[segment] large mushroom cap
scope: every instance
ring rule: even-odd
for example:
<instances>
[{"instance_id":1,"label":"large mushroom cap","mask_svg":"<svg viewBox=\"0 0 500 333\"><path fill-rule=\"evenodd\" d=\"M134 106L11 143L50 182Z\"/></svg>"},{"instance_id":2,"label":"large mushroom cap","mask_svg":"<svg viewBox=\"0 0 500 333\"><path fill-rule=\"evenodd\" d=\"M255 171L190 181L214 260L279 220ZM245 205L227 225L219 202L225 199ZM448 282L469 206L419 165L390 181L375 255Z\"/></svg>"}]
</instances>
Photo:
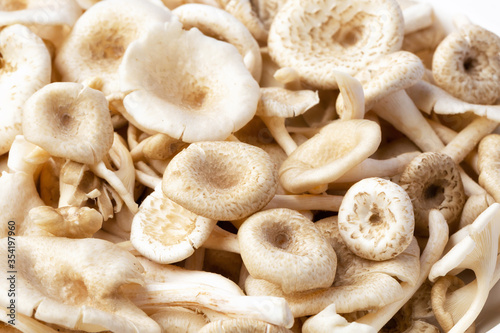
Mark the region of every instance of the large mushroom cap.
<instances>
[{"instance_id":1,"label":"large mushroom cap","mask_svg":"<svg viewBox=\"0 0 500 333\"><path fill-rule=\"evenodd\" d=\"M277 187L277 171L275 165L267 153L261 149L247 144L236 142L222 142L204 142L194 143L174 157L167 167L163 177L162 188L167 197L189 210L199 215L219 220L236 220L247 216L264 207L274 195Z\"/></svg>"},{"instance_id":2,"label":"large mushroom cap","mask_svg":"<svg viewBox=\"0 0 500 333\"><path fill-rule=\"evenodd\" d=\"M39 90L28 99L24 106L23 119L23 131L27 140L43 148L54 156L66 158L85 164L93 164L101 161L113 144L113 128L106 98L101 92L84 86L80 84L67 82L63 83L57 82L48 85Z\"/></svg>"},{"instance_id":3,"label":"large mushroom cap","mask_svg":"<svg viewBox=\"0 0 500 333\"><path fill-rule=\"evenodd\" d=\"M204 36L196 27L186 32L182 28L182 24L175 19L164 25L152 25L145 36L131 44L125 54L120 70L123 91L130 92L124 99L125 116L129 121L142 130L149 133L159 132L187 142L210 140L223 140L249 122L255 114L260 93L258 85L246 68L240 55L233 45ZM219 70L223 64L224 70Z\"/></svg>"},{"instance_id":4,"label":"large mushroom cap","mask_svg":"<svg viewBox=\"0 0 500 333\"><path fill-rule=\"evenodd\" d=\"M333 2L324 0L307 1L301 0L294 0L286 2L275 17L270 29L268 44L271 57L282 67L292 67L299 72L301 80L312 86L324 89L331 89L336 87L334 71L340 71L353 75L378 57L398 50L402 45L404 27L402 13L395 0L378 0L374 1L362 0L351 1L343 0Z\"/></svg>"}]
</instances>

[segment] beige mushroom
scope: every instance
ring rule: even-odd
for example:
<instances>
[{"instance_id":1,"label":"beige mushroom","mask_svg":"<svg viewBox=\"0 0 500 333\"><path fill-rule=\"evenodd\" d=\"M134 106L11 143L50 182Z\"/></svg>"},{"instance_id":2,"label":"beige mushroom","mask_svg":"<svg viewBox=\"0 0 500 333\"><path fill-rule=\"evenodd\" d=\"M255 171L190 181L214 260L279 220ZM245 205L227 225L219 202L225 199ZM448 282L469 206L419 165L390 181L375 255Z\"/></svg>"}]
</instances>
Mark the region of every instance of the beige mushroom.
<instances>
[{"instance_id":1,"label":"beige mushroom","mask_svg":"<svg viewBox=\"0 0 500 333\"><path fill-rule=\"evenodd\" d=\"M269 155L259 148L247 144L236 142L199 142L191 145L173 158L166 170L163 177L162 187L166 196L175 202L198 215L218 220L236 220L247 216L261 209L272 199L276 190L277 182L277 170Z\"/></svg>"},{"instance_id":2,"label":"beige mushroom","mask_svg":"<svg viewBox=\"0 0 500 333\"><path fill-rule=\"evenodd\" d=\"M113 129L106 99L102 93L77 83L63 82L58 82L47 85L32 95L24 105L23 116L23 130L26 140L38 145L48 151L51 155L70 159L74 161L86 164L93 164L101 161L113 144Z\"/></svg>"},{"instance_id":3,"label":"beige mushroom","mask_svg":"<svg viewBox=\"0 0 500 333\"><path fill-rule=\"evenodd\" d=\"M408 194L413 205L415 216L415 233L424 236L428 235L428 223L427 218L430 210L437 209L443 214L452 232L456 229L465 200L465 196L461 178L457 166L449 156L440 153L428 152L418 156L410 163L402 174L399 180L399 184Z\"/></svg>"},{"instance_id":4,"label":"beige mushroom","mask_svg":"<svg viewBox=\"0 0 500 333\"><path fill-rule=\"evenodd\" d=\"M430 26L433 22L433 11L432 7L429 3L410 0L397 0L397 1L401 8L403 14L404 20L404 30L405 36L412 33L426 28Z\"/></svg>"},{"instance_id":5,"label":"beige mushroom","mask_svg":"<svg viewBox=\"0 0 500 333\"><path fill-rule=\"evenodd\" d=\"M459 224L458 229L459 230L466 226L470 224L485 210L492 204L496 201L487 193L482 194L477 194L469 196L466 202L465 202L463 210L461 215Z\"/></svg>"},{"instance_id":6,"label":"beige mushroom","mask_svg":"<svg viewBox=\"0 0 500 333\"><path fill-rule=\"evenodd\" d=\"M246 26L256 40L260 43L265 43L268 38L268 33L262 22L261 22L256 14L253 9L253 3L248 0L215 0L218 5L226 11L235 17Z\"/></svg>"},{"instance_id":7,"label":"beige mushroom","mask_svg":"<svg viewBox=\"0 0 500 333\"><path fill-rule=\"evenodd\" d=\"M179 307L168 307L157 312L151 315L151 319L155 320L162 328L162 332L183 333L196 333L207 324L207 319L204 315L190 309Z\"/></svg>"},{"instance_id":8,"label":"beige mushroom","mask_svg":"<svg viewBox=\"0 0 500 333\"><path fill-rule=\"evenodd\" d=\"M500 170L498 167L498 160L500 156L498 149L498 145L500 141L500 134L491 134L482 139L478 147L478 168L480 172L479 177L479 183L492 195L496 202L500 202L500 192L498 186L498 179L500 179Z\"/></svg>"},{"instance_id":9,"label":"beige mushroom","mask_svg":"<svg viewBox=\"0 0 500 333\"><path fill-rule=\"evenodd\" d=\"M335 275L337 258L335 252L312 222L296 211L287 209L273 209L257 213L248 218L239 228L238 237L242 259L250 275L258 279L264 279L277 285L287 294L297 292L329 287L333 282ZM267 265L270 261L274 265ZM313 274L315 279L310 279Z\"/></svg>"},{"instance_id":10,"label":"beige mushroom","mask_svg":"<svg viewBox=\"0 0 500 333\"><path fill-rule=\"evenodd\" d=\"M500 75L500 37L478 25L468 24L460 27L460 29L449 34L439 45L434 54L432 65L433 76L438 85L455 97L472 104L493 104L500 96L500 87L498 83Z\"/></svg>"},{"instance_id":11,"label":"beige mushroom","mask_svg":"<svg viewBox=\"0 0 500 333\"><path fill-rule=\"evenodd\" d=\"M17 0L4 0L0 5L0 26L12 25L17 23L27 25L36 24L45 26L50 25L65 25L72 26L82 13L82 11L78 4L73 0L25 0L21 1Z\"/></svg>"},{"instance_id":12,"label":"beige mushroom","mask_svg":"<svg viewBox=\"0 0 500 333\"><path fill-rule=\"evenodd\" d=\"M282 164L279 171L281 184L284 188L292 193L299 193L323 187L327 184L335 181L353 167L360 163L376 151L381 141L381 134L379 125L369 120L349 120L343 121L337 120L322 128L320 132L298 147Z\"/></svg>"},{"instance_id":13,"label":"beige mushroom","mask_svg":"<svg viewBox=\"0 0 500 333\"><path fill-rule=\"evenodd\" d=\"M335 303L333 303L317 314L307 319L302 327L302 332L305 333L336 332L343 333L353 332L362 333L376 333L375 329L367 325L356 323L350 323L342 316L336 313Z\"/></svg>"},{"instance_id":14,"label":"beige mushroom","mask_svg":"<svg viewBox=\"0 0 500 333\"><path fill-rule=\"evenodd\" d=\"M263 321L254 320L250 319L231 319L229 320L221 320L212 322L204 326L199 332L202 333L230 332L251 333L257 332L276 333L288 333L293 332L286 328L270 324Z\"/></svg>"},{"instance_id":15,"label":"beige mushroom","mask_svg":"<svg viewBox=\"0 0 500 333\"><path fill-rule=\"evenodd\" d=\"M51 58L47 49L42 40L26 27L17 24L4 28L0 33L0 99L2 102L0 105L0 155L6 153L9 149L16 135L22 134L22 109L24 104L29 97L38 90L50 82L51 64Z\"/></svg>"},{"instance_id":16,"label":"beige mushroom","mask_svg":"<svg viewBox=\"0 0 500 333\"><path fill-rule=\"evenodd\" d=\"M342 71L352 76L382 55L396 51L401 47L404 27L402 13L396 1L379 0L368 3L361 1L338 1L333 4L324 1L319 0L312 2L308 2L307 6L300 1L287 1L276 15L270 27L268 45L270 53L274 61L281 67L290 67L296 69L299 73L302 81L314 87L324 89L333 89L337 87L333 71Z\"/></svg>"},{"instance_id":17,"label":"beige mushroom","mask_svg":"<svg viewBox=\"0 0 500 333\"><path fill-rule=\"evenodd\" d=\"M35 332L40 333L55 333L59 332L46 325L35 319L24 315L20 313L11 313L10 309L0 306L0 328L3 333ZM13 316L15 319L15 325L5 324L3 326L1 322L7 323L13 319Z\"/></svg>"},{"instance_id":18,"label":"beige mushroom","mask_svg":"<svg viewBox=\"0 0 500 333\"><path fill-rule=\"evenodd\" d=\"M412 241L415 223L412 203L407 193L398 185L390 181L380 178L367 178L358 182L349 189L343 199L338 216L338 223L340 234L346 245L353 253L363 258L378 261L392 259L404 251Z\"/></svg>"}]
</instances>

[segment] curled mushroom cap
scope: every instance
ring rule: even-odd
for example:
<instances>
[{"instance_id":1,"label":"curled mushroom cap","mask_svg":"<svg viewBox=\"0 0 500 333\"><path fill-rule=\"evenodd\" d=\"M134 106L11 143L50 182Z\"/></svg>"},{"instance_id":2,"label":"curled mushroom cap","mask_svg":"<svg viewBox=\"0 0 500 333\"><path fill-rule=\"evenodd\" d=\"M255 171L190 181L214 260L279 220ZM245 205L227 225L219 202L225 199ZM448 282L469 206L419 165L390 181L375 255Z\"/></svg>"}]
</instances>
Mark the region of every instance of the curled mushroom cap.
<instances>
[{"instance_id":1,"label":"curled mushroom cap","mask_svg":"<svg viewBox=\"0 0 500 333\"><path fill-rule=\"evenodd\" d=\"M451 229L455 227L458 222L465 200L464 190L459 170L457 166L450 157L444 154L433 152L428 152L419 155L409 163L399 179L399 184L408 194L413 205L415 217L415 229L416 233L423 236L428 235L428 214L433 209L438 209L444 216Z\"/></svg>"},{"instance_id":2,"label":"curled mushroom cap","mask_svg":"<svg viewBox=\"0 0 500 333\"><path fill-rule=\"evenodd\" d=\"M30 97L24 106L23 117L23 131L27 140L40 146L54 156L66 158L85 164L93 164L101 161L113 144L113 128L106 99L102 93L77 83L64 82L57 82L45 86Z\"/></svg>"},{"instance_id":3,"label":"curled mushroom cap","mask_svg":"<svg viewBox=\"0 0 500 333\"><path fill-rule=\"evenodd\" d=\"M105 95L120 91L120 79L117 71L128 45L146 32L148 25L154 22L167 22L172 15L166 8L155 5L149 1L125 0L111 0L98 2L83 14L74 26L72 31L58 52L55 61L55 65L60 73L63 80L81 83L98 77L103 85L99 88Z\"/></svg>"},{"instance_id":4,"label":"curled mushroom cap","mask_svg":"<svg viewBox=\"0 0 500 333\"><path fill-rule=\"evenodd\" d=\"M81 14L82 11L78 4L73 0L5 0L0 3L0 26L12 25L18 23L28 25L32 24L49 25L65 25L72 26Z\"/></svg>"},{"instance_id":5,"label":"curled mushroom cap","mask_svg":"<svg viewBox=\"0 0 500 333\"><path fill-rule=\"evenodd\" d=\"M299 72L301 80L312 86L324 89L331 89L337 87L333 71L341 71L353 75L378 57L398 50L402 45L404 27L402 13L396 1L390 0L365 1L361 0L351 1L343 0L332 3L324 0L309 1L296 0L286 2L275 17L270 29L268 45L271 56L281 67L292 67Z\"/></svg>"},{"instance_id":6,"label":"curled mushroom cap","mask_svg":"<svg viewBox=\"0 0 500 333\"><path fill-rule=\"evenodd\" d=\"M154 192L147 196L141 205L138 212L134 217L132 224L130 239L135 248L144 256L156 262L163 264L177 262L187 258L197 250L209 236L213 228L217 221L199 216L191 212L167 198L163 193L161 186L157 186Z\"/></svg>"},{"instance_id":7,"label":"curled mushroom cap","mask_svg":"<svg viewBox=\"0 0 500 333\"><path fill-rule=\"evenodd\" d=\"M2 102L0 104L0 156L9 150L16 135L22 134L22 108L27 99L35 92L50 82L51 70L51 60L50 55L42 40L27 28L21 25L14 25L4 28L0 33L0 99Z\"/></svg>"},{"instance_id":8,"label":"curled mushroom cap","mask_svg":"<svg viewBox=\"0 0 500 333\"><path fill-rule=\"evenodd\" d=\"M267 153L260 148L239 142L201 142L192 144L173 158L167 167L163 177L162 188L167 197L189 210L199 215L219 220L236 220L247 216L261 209L271 200L275 193L277 186L277 172L276 167Z\"/></svg>"},{"instance_id":9,"label":"curled mushroom cap","mask_svg":"<svg viewBox=\"0 0 500 333\"><path fill-rule=\"evenodd\" d=\"M380 178L367 178L358 182L349 189L344 197L339 212L338 222L340 233L345 243L353 253L366 259L380 261L394 258L406 249L413 239L413 233L415 224L412 204L408 195L400 186L390 181Z\"/></svg>"},{"instance_id":10,"label":"curled mushroom cap","mask_svg":"<svg viewBox=\"0 0 500 333\"><path fill-rule=\"evenodd\" d=\"M334 181L367 158L377 150L381 140L381 133L379 125L373 121L353 119L342 121L337 120L322 128L320 132L299 146L283 163L279 171L281 183L285 189L293 193L300 193Z\"/></svg>"},{"instance_id":11,"label":"curled mushroom cap","mask_svg":"<svg viewBox=\"0 0 500 333\"><path fill-rule=\"evenodd\" d=\"M240 55L234 46L205 36L196 28L184 32L179 21L174 19L164 25L152 25L144 37L132 43L127 50L119 70L123 91L132 91L123 99L126 110L124 116L136 126L147 133L163 132L174 138L189 142L208 140L223 140L242 127L254 117L260 93L258 85L246 68ZM219 70L222 63L225 68L224 72Z\"/></svg>"},{"instance_id":12,"label":"curled mushroom cap","mask_svg":"<svg viewBox=\"0 0 500 333\"><path fill-rule=\"evenodd\" d=\"M439 45L434 53L432 65L432 74L437 84L442 88L454 96L469 103L478 104L492 104L500 95L500 87L498 83L500 76L500 37L478 25L468 24L463 26L457 31L450 33Z\"/></svg>"},{"instance_id":13,"label":"curled mushroom cap","mask_svg":"<svg viewBox=\"0 0 500 333\"><path fill-rule=\"evenodd\" d=\"M248 218L241 226L238 232L238 237L242 259L249 273L255 278L267 280L280 286L284 293L288 293L328 287L332 284L335 276L337 258L333 249L312 222L296 211L288 209L272 209L257 213Z\"/></svg>"},{"instance_id":14,"label":"curled mushroom cap","mask_svg":"<svg viewBox=\"0 0 500 333\"><path fill-rule=\"evenodd\" d=\"M496 202L500 202L500 189L498 185L500 178L500 170L498 167L498 163L500 159L500 154L499 150L500 138L500 134L491 134L482 139L478 147L478 168L480 172L479 177L479 183L492 195Z\"/></svg>"}]
</instances>

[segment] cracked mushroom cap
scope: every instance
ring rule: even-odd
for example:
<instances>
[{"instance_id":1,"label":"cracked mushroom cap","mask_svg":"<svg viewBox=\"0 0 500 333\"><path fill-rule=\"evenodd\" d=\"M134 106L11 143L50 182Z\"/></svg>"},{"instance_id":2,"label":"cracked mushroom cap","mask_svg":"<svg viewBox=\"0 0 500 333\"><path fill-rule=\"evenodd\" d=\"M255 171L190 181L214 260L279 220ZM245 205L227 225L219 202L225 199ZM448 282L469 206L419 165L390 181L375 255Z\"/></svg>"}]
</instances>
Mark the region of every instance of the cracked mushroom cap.
<instances>
[{"instance_id":1,"label":"cracked mushroom cap","mask_svg":"<svg viewBox=\"0 0 500 333\"><path fill-rule=\"evenodd\" d=\"M435 80L438 85L455 97L472 104L493 104L500 96L500 87L498 83L500 78L500 37L489 31L477 25L469 24L463 26L457 31L451 33L439 44L434 53L432 64L432 73Z\"/></svg>"},{"instance_id":2,"label":"cracked mushroom cap","mask_svg":"<svg viewBox=\"0 0 500 333\"><path fill-rule=\"evenodd\" d=\"M400 186L390 181L380 178L366 178L353 185L344 196L338 215L338 224L341 236L348 248L357 255L363 258L378 261L394 258L405 250L412 241L415 223L412 204L408 195Z\"/></svg>"},{"instance_id":3,"label":"cracked mushroom cap","mask_svg":"<svg viewBox=\"0 0 500 333\"><path fill-rule=\"evenodd\" d=\"M249 122L255 114L260 94L258 85L246 68L241 56L233 45L205 36L196 28L186 31L182 29L182 24L175 19L163 25L157 24L150 27L146 35L130 45L126 52L119 70L122 83L122 91L130 92L124 99L125 112L124 116L137 127L150 134L158 132L163 133L186 142L192 142L208 140L223 140ZM224 71L219 70L223 63Z\"/></svg>"},{"instance_id":4,"label":"cracked mushroom cap","mask_svg":"<svg viewBox=\"0 0 500 333\"><path fill-rule=\"evenodd\" d=\"M94 164L102 160L113 144L113 128L106 98L101 92L84 86L78 83L64 82L57 82L45 86L30 97L23 107L23 131L27 140L41 147L54 156L65 158L85 164Z\"/></svg>"},{"instance_id":5,"label":"cracked mushroom cap","mask_svg":"<svg viewBox=\"0 0 500 333\"><path fill-rule=\"evenodd\" d=\"M51 71L51 57L42 39L30 31L27 27L17 24L4 28L0 33L0 99L2 102L0 104L0 155L6 153L10 148L16 135L22 134L22 108L27 99L34 93L45 85L50 83Z\"/></svg>"},{"instance_id":6,"label":"cracked mushroom cap","mask_svg":"<svg viewBox=\"0 0 500 333\"><path fill-rule=\"evenodd\" d=\"M80 6L73 0L3 0L0 4L0 26L19 24L29 25L33 24L46 25L65 25L72 26L82 13Z\"/></svg>"},{"instance_id":7,"label":"cracked mushroom cap","mask_svg":"<svg viewBox=\"0 0 500 333\"><path fill-rule=\"evenodd\" d=\"M378 0L374 1L360 0L343 0L332 2L321 0L308 1L302 0L293 0L285 3L275 17L269 32L268 47L272 58L281 67L290 67L296 69L299 73L301 80L311 86L323 89L334 89L337 85L335 80L334 71L342 71L352 76L380 56L399 50L402 44L404 27L402 12L395 0Z\"/></svg>"},{"instance_id":8,"label":"cracked mushroom cap","mask_svg":"<svg viewBox=\"0 0 500 333\"><path fill-rule=\"evenodd\" d=\"M78 20L64 43L58 52L55 61L55 65L60 73L62 80L81 83L98 77L102 83L101 89L105 95L120 91L120 80L118 72L118 68L123 58L125 51L130 43L145 34L149 25L155 22L162 23L170 20L171 14L166 8L155 5L149 1L127 0L110 0L99 2L86 11Z\"/></svg>"},{"instance_id":9,"label":"cracked mushroom cap","mask_svg":"<svg viewBox=\"0 0 500 333\"><path fill-rule=\"evenodd\" d=\"M132 333L141 332L161 333L160 327L123 295L120 287L129 284L143 284L142 266L133 255L109 242L96 239L70 239L59 237L37 237L22 236L16 237L17 301L17 312L50 323L56 324L71 329L94 331L110 330L115 332ZM0 250L2 255L7 256L7 239L2 239ZM0 297L0 306L8 306L9 300L6 293ZM7 290L9 281L3 278L0 285L3 290ZM2 270L8 271L7 262L2 264Z\"/></svg>"},{"instance_id":10,"label":"cracked mushroom cap","mask_svg":"<svg viewBox=\"0 0 500 333\"><path fill-rule=\"evenodd\" d=\"M443 215L452 231L459 220L462 209L465 203L465 195L462 182L458 168L454 161L447 155L435 152L428 152L419 155L411 161L401 175L399 180L399 184L408 194L413 205L415 218L415 233L422 236L428 236L428 218L429 212L433 209L438 209Z\"/></svg>"},{"instance_id":11,"label":"cracked mushroom cap","mask_svg":"<svg viewBox=\"0 0 500 333\"><path fill-rule=\"evenodd\" d=\"M496 202L500 202L500 189L498 185L500 184L500 172L498 165L500 158L499 146L500 144L500 134L490 134L481 140L478 147L478 168L480 173L479 176L479 184L482 186L492 195Z\"/></svg>"},{"instance_id":12,"label":"cracked mushroom cap","mask_svg":"<svg viewBox=\"0 0 500 333\"><path fill-rule=\"evenodd\" d=\"M175 202L198 215L219 220L235 220L243 218L263 208L274 196L278 184L276 166L268 154L260 148L243 143L218 141L220 142L204 142L194 143L176 155L168 165L163 176L162 189L166 196Z\"/></svg>"},{"instance_id":13,"label":"cracked mushroom cap","mask_svg":"<svg viewBox=\"0 0 500 333\"><path fill-rule=\"evenodd\" d=\"M217 221L212 219L202 217L182 207L166 197L160 185L155 188L154 192L147 196L141 205L137 214L135 214L132 224L130 239L134 247L144 256L158 263L167 264L181 261L192 255L197 248L201 247L212 231Z\"/></svg>"},{"instance_id":14,"label":"cracked mushroom cap","mask_svg":"<svg viewBox=\"0 0 500 333\"><path fill-rule=\"evenodd\" d=\"M286 209L271 209L252 215L242 224L238 232L238 238L242 259L250 275L258 279L263 279L278 285L285 293L289 293L329 287L333 282L335 275L337 258L335 252L312 222L297 211Z\"/></svg>"},{"instance_id":15,"label":"cracked mushroom cap","mask_svg":"<svg viewBox=\"0 0 500 333\"><path fill-rule=\"evenodd\" d=\"M279 170L280 182L285 189L292 193L299 193L311 190L317 187L333 182L355 166L362 162L376 151L381 141L381 130L378 124L369 120L352 119L343 121L337 120L323 127L320 132L302 144L284 161Z\"/></svg>"}]
</instances>

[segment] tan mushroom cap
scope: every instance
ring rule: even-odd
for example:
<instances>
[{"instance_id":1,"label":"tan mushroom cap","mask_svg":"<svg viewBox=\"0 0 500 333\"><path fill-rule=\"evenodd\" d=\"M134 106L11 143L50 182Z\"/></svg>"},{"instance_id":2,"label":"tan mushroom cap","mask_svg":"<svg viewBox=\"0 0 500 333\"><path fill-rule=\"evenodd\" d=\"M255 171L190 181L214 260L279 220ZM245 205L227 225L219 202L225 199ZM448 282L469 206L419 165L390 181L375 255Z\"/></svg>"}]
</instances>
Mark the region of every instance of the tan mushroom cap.
<instances>
[{"instance_id":1,"label":"tan mushroom cap","mask_svg":"<svg viewBox=\"0 0 500 333\"><path fill-rule=\"evenodd\" d=\"M22 134L22 109L24 104L29 97L38 90L50 82L51 72L51 57L43 41L26 27L17 24L5 28L0 33L0 99L2 102L0 104L0 156L9 150L16 135Z\"/></svg>"},{"instance_id":2,"label":"tan mushroom cap","mask_svg":"<svg viewBox=\"0 0 500 333\"><path fill-rule=\"evenodd\" d=\"M227 332L250 333L260 332L265 333L290 333L293 332L284 327L270 324L263 321L258 320L241 318L236 318L238 319L220 320L214 321L206 325L201 329L200 328L199 333L210 333Z\"/></svg>"},{"instance_id":3,"label":"tan mushroom cap","mask_svg":"<svg viewBox=\"0 0 500 333\"><path fill-rule=\"evenodd\" d=\"M211 232L217 221L207 218L199 216L177 204L166 197L163 193L161 186L157 186L153 193L147 196L141 205L138 212L134 217L132 224L130 239L134 247L144 256L158 263L164 264L178 262L185 259L194 253L197 248L201 247L204 241L209 237Z\"/></svg>"},{"instance_id":4,"label":"tan mushroom cap","mask_svg":"<svg viewBox=\"0 0 500 333\"><path fill-rule=\"evenodd\" d=\"M450 33L437 47L433 57L432 68L432 74L437 84L452 95L466 102L476 104L493 104L500 96L500 87L498 83L500 79L500 37L482 27L472 24L462 26L458 31Z\"/></svg>"},{"instance_id":5,"label":"tan mushroom cap","mask_svg":"<svg viewBox=\"0 0 500 333\"><path fill-rule=\"evenodd\" d=\"M130 93L123 99L126 110L124 115L130 122L145 132L151 134L158 132L167 134L172 137L187 142L210 140L224 140L232 133L243 127L255 114L260 93L258 85L246 68L240 55L234 46L203 35L197 28L186 31L182 30L182 24L175 19L169 22L164 25L158 24L151 26L146 35L132 43L127 50L120 68L121 89ZM221 72L220 67L223 62L225 70Z\"/></svg>"},{"instance_id":6,"label":"tan mushroom cap","mask_svg":"<svg viewBox=\"0 0 500 333\"><path fill-rule=\"evenodd\" d=\"M348 120L344 121L336 120L323 127L320 132L299 146L283 163L279 171L281 183L285 189L293 193L298 193L310 190L316 187L333 182L352 168L360 163L376 151L381 141L381 130L378 124L369 120Z\"/></svg>"},{"instance_id":7,"label":"tan mushroom cap","mask_svg":"<svg viewBox=\"0 0 500 333\"><path fill-rule=\"evenodd\" d=\"M365 178L352 186L345 195L339 210L338 219L339 231L347 247L354 253L363 258L378 261L382 261L396 257L406 249L412 241L415 223L412 203L407 193L398 185L390 181L380 178Z\"/></svg>"},{"instance_id":8,"label":"tan mushroom cap","mask_svg":"<svg viewBox=\"0 0 500 333\"><path fill-rule=\"evenodd\" d=\"M331 3L324 0L307 1L299 0L285 2L275 17L269 32L268 47L273 60L282 67L292 67L299 72L301 80L309 85L324 89L334 89L337 85L332 71L341 71L353 75L380 56L399 50L402 44L404 27L402 13L396 1L390 0L364 1L360 0L352 1L344 0Z\"/></svg>"},{"instance_id":9,"label":"tan mushroom cap","mask_svg":"<svg viewBox=\"0 0 500 333\"><path fill-rule=\"evenodd\" d=\"M85 164L93 164L101 161L113 144L113 128L107 102L105 96L100 92L77 83L64 82L57 82L45 86L30 97L24 106L23 115L23 131L27 140L43 148L54 156L66 158Z\"/></svg>"},{"instance_id":10,"label":"tan mushroom cap","mask_svg":"<svg viewBox=\"0 0 500 333\"><path fill-rule=\"evenodd\" d=\"M442 328L447 332L451 330L455 323L452 313L449 313L445 307L445 302L448 294L458 289L463 287L465 284L461 279L455 276L451 275L447 275L441 277L436 280L432 288L431 293L431 299L432 309L435 315L436 320L437 320Z\"/></svg>"},{"instance_id":11,"label":"tan mushroom cap","mask_svg":"<svg viewBox=\"0 0 500 333\"><path fill-rule=\"evenodd\" d=\"M46 25L65 25L72 26L82 13L80 6L73 0L3 0L0 4L0 26L12 25L18 23L28 25L33 24Z\"/></svg>"},{"instance_id":12,"label":"tan mushroom cap","mask_svg":"<svg viewBox=\"0 0 500 333\"><path fill-rule=\"evenodd\" d=\"M450 157L444 154L433 152L428 152L420 155L415 158L409 163L399 179L399 184L408 194L413 205L415 217L415 230L416 234L424 236L428 235L428 218L429 212L433 209L438 209L443 215L452 230L456 227L462 210L465 203L465 195L460 173L457 166Z\"/></svg>"},{"instance_id":13,"label":"tan mushroom cap","mask_svg":"<svg viewBox=\"0 0 500 333\"><path fill-rule=\"evenodd\" d=\"M257 147L238 142L201 142L192 144L173 158L167 167L163 177L162 188L165 195L175 202L198 215L219 220L236 220L247 216L263 208L274 196L277 186L277 172L275 164L266 152Z\"/></svg>"},{"instance_id":14,"label":"tan mushroom cap","mask_svg":"<svg viewBox=\"0 0 500 333\"><path fill-rule=\"evenodd\" d=\"M500 154L499 150L500 138L500 134L491 134L482 139L478 147L478 168L480 172L479 177L479 184L482 186L492 195L496 202L500 202L500 170L498 167L498 163L500 160Z\"/></svg>"},{"instance_id":15,"label":"tan mushroom cap","mask_svg":"<svg viewBox=\"0 0 500 333\"><path fill-rule=\"evenodd\" d=\"M205 318L203 314L197 312L186 308L178 307L168 307L149 316L161 326L163 332L182 333L196 333L207 324L207 318Z\"/></svg>"},{"instance_id":16,"label":"tan mushroom cap","mask_svg":"<svg viewBox=\"0 0 500 333\"><path fill-rule=\"evenodd\" d=\"M55 65L60 73L63 81L69 81L81 83L98 77L102 83L100 89L106 95L120 91L120 80L118 72L118 68L123 58L125 51L131 42L144 35L149 25L155 22L161 23L169 20L171 15L167 8L155 5L149 1L127 0L109 0L100 2L88 9L78 20L64 43L58 52L55 61Z\"/></svg>"},{"instance_id":17,"label":"tan mushroom cap","mask_svg":"<svg viewBox=\"0 0 500 333\"><path fill-rule=\"evenodd\" d=\"M284 293L291 293L329 287L333 282L335 275L337 258L334 250L311 221L298 212L290 209L272 209L257 213L248 218L239 228L238 237L242 259L250 275L258 279L264 279L280 286Z\"/></svg>"}]
</instances>

